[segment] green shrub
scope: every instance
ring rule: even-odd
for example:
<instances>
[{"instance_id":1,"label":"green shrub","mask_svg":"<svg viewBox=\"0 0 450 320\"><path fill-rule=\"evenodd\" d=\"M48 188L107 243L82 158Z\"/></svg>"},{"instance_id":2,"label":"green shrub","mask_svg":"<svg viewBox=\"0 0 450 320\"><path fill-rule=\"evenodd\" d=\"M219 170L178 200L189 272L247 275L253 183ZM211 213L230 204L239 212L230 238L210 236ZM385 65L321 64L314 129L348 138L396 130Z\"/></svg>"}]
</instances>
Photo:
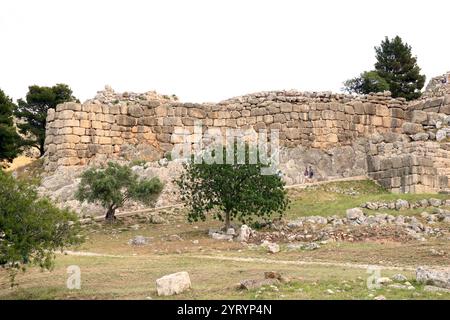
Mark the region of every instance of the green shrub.
<instances>
[{"instance_id":1,"label":"green shrub","mask_svg":"<svg viewBox=\"0 0 450 320\"><path fill-rule=\"evenodd\" d=\"M133 172L129 166L125 165L120 165L116 163L109 162L106 168L92 168L87 170L82 174L79 188L76 193L76 198L80 201L86 201L90 203L100 203L106 210L106 220L111 221L115 219L115 210L122 207L127 200L135 200L149 205L154 203L162 190L164 186L157 177L147 180L139 180L138 176Z\"/></svg>"},{"instance_id":2,"label":"green shrub","mask_svg":"<svg viewBox=\"0 0 450 320\"><path fill-rule=\"evenodd\" d=\"M15 179L9 174L0 171L0 266L8 269L11 273L11 281L14 285L14 276L19 269L25 271L27 265L37 265L44 269L49 269L53 268L54 251L83 242L79 235L80 227L77 215L69 210L56 208L47 198L39 198L34 185Z\"/></svg>"}]
</instances>

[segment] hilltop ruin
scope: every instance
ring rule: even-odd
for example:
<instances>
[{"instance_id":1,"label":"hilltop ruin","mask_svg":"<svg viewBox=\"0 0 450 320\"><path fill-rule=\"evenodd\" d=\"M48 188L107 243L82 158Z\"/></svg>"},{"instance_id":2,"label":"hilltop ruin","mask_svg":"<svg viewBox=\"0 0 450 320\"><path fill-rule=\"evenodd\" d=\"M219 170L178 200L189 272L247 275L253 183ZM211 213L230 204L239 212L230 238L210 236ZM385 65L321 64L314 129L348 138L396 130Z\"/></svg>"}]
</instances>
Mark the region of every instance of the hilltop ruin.
<instances>
[{"instance_id":1,"label":"hilltop ruin","mask_svg":"<svg viewBox=\"0 0 450 320\"><path fill-rule=\"evenodd\" d=\"M183 140L177 133L177 128L187 129L194 139L194 123L200 119L205 128L218 128L222 131L231 128L279 129L282 149L280 167L288 184L302 183L302 173L306 165L314 166L317 180L327 180L336 178L366 175L394 192L446 192L449 188L450 165L450 74L432 79L421 99L409 102L402 99L392 98L389 92L358 96L325 92L272 91L255 93L230 99L217 103L182 103L174 96L164 96L151 92L141 94L129 93L116 93L109 87L99 92L96 97L83 103L64 103L49 111L47 118L45 167L50 173L59 167L87 165L104 162L109 159L157 161Z\"/></svg>"}]
</instances>

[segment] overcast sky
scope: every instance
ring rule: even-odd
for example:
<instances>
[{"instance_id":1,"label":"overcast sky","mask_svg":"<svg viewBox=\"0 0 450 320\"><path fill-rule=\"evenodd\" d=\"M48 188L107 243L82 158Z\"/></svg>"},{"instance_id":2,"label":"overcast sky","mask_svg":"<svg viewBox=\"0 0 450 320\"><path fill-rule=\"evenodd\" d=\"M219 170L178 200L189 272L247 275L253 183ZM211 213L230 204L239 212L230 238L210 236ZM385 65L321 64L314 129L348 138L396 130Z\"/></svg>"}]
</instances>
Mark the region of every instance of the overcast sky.
<instances>
[{"instance_id":1,"label":"overcast sky","mask_svg":"<svg viewBox=\"0 0 450 320\"><path fill-rule=\"evenodd\" d=\"M294 89L314 91L325 90L339 91L343 81L373 67L374 61L374 47L385 37L399 35L410 44L427 79L450 70L450 5L448 0L413 1L409 0L380 0L374 1L328 0L295 1L281 0L229 0L223 1L201 0L162 0L158 1L118 0L1 0L0 5L0 88L15 99L25 95L29 84L52 85L56 83L67 83L81 100L91 98L108 83L118 92L127 91L144 92L152 89L164 94L177 94L183 102L214 102L234 96L263 90Z\"/></svg>"}]
</instances>

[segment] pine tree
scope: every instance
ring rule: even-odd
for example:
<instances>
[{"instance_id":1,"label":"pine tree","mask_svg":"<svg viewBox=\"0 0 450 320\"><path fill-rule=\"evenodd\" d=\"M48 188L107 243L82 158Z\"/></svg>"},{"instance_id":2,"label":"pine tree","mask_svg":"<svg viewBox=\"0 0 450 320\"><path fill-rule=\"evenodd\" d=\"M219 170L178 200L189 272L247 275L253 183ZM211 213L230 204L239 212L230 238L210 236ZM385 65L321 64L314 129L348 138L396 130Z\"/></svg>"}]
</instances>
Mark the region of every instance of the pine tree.
<instances>
[{"instance_id":1,"label":"pine tree","mask_svg":"<svg viewBox=\"0 0 450 320\"><path fill-rule=\"evenodd\" d=\"M14 125L13 118L13 111L15 106L11 99L7 96L6 96L2 90L0 90L0 161L12 161L16 157L20 150L20 144L21 140L18 134Z\"/></svg>"},{"instance_id":2,"label":"pine tree","mask_svg":"<svg viewBox=\"0 0 450 320\"><path fill-rule=\"evenodd\" d=\"M29 87L29 91L26 96L26 100L18 99L18 107L15 113L16 117L21 118L24 122L17 125L21 133L30 137L25 141L27 145L36 147L40 150L41 157L44 153L44 148L47 111L52 108L56 108L57 105L64 102L76 101L76 98L72 95L72 91L68 85L64 84L58 84L52 87L42 87L34 85Z\"/></svg>"},{"instance_id":3,"label":"pine tree","mask_svg":"<svg viewBox=\"0 0 450 320\"><path fill-rule=\"evenodd\" d=\"M385 79L388 84L393 97L402 97L408 100L417 99L421 94L420 90L424 87L426 77L420 74L421 70L417 63L417 57L413 56L411 52L411 47L407 43L403 43L402 39L398 36L390 40L387 36L379 47L375 47L377 61L375 65L375 69L380 76Z\"/></svg>"}]
</instances>

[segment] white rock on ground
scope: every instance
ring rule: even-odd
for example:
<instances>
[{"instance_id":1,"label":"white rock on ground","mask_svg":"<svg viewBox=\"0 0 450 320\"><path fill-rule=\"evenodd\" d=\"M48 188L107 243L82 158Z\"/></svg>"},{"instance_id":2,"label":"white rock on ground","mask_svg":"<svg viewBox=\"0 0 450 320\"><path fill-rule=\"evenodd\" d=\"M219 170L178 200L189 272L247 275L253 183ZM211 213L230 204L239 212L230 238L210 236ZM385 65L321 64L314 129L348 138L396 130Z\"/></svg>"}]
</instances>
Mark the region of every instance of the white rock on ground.
<instances>
[{"instance_id":1,"label":"white rock on ground","mask_svg":"<svg viewBox=\"0 0 450 320\"><path fill-rule=\"evenodd\" d=\"M359 208L354 208L346 210L346 213L347 219L351 220L355 220L364 216L364 215L363 211Z\"/></svg>"},{"instance_id":2,"label":"white rock on ground","mask_svg":"<svg viewBox=\"0 0 450 320\"><path fill-rule=\"evenodd\" d=\"M278 253L280 250L280 248L278 244L274 243L269 243L267 246L267 248L268 252L274 254L274 253Z\"/></svg>"},{"instance_id":3,"label":"white rock on ground","mask_svg":"<svg viewBox=\"0 0 450 320\"><path fill-rule=\"evenodd\" d=\"M450 268L446 268L432 269L424 267L418 267L416 270L416 278L417 282L435 286L447 289L450 289Z\"/></svg>"},{"instance_id":4,"label":"white rock on ground","mask_svg":"<svg viewBox=\"0 0 450 320\"><path fill-rule=\"evenodd\" d=\"M249 239L251 235L252 230L251 229L251 228L244 224L244 226L243 224L239 230L238 237L237 235L236 241L243 242L247 242Z\"/></svg>"},{"instance_id":5,"label":"white rock on ground","mask_svg":"<svg viewBox=\"0 0 450 320\"><path fill-rule=\"evenodd\" d=\"M392 279L393 280L397 282L405 282L407 281L407 277L402 274L397 274L393 276Z\"/></svg>"},{"instance_id":6,"label":"white rock on ground","mask_svg":"<svg viewBox=\"0 0 450 320\"><path fill-rule=\"evenodd\" d=\"M233 235L224 234L216 232L215 232L211 234L211 237L216 240L229 240L233 239Z\"/></svg>"},{"instance_id":7,"label":"white rock on ground","mask_svg":"<svg viewBox=\"0 0 450 320\"><path fill-rule=\"evenodd\" d=\"M168 296L181 293L191 288L191 283L189 275L186 271L176 273L167 275L166 275L156 280L157 295L162 296Z\"/></svg>"}]
</instances>

